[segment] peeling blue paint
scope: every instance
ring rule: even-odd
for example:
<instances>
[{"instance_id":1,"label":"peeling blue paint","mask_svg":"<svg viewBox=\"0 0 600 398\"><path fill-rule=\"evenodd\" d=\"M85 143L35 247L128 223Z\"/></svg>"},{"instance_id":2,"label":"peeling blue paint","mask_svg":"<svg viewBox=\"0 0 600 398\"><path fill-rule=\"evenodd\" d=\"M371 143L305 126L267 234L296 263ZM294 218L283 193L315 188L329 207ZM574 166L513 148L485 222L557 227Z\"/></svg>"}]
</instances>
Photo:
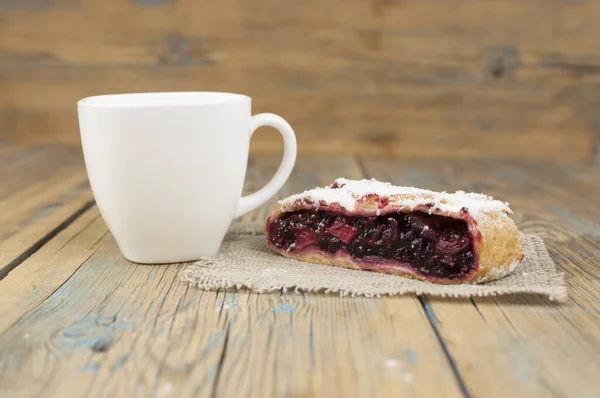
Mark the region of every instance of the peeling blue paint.
<instances>
[{"instance_id":1,"label":"peeling blue paint","mask_svg":"<svg viewBox=\"0 0 600 398\"><path fill-rule=\"evenodd\" d=\"M129 358L128 356L124 356L120 358L119 358L111 368L111 373L117 372L118 371L128 362Z\"/></svg>"},{"instance_id":2,"label":"peeling blue paint","mask_svg":"<svg viewBox=\"0 0 600 398\"><path fill-rule=\"evenodd\" d=\"M133 329L133 324L122 322L115 322L110 318L106 317L96 318L90 316L85 318L74 324L66 328L53 339L54 343L63 350L68 351L84 349L90 349L96 352L104 352L109 350L118 339L123 331L129 330Z\"/></svg>"},{"instance_id":3,"label":"peeling blue paint","mask_svg":"<svg viewBox=\"0 0 600 398\"><path fill-rule=\"evenodd\" d=\"M63 336L69 338L75 338L84 336L90 334L94 333L95 328L91 327L83 327L80 325L76 324L64 330L63 331Z\"/></svg>"},{"instance_id":4,"label":"peeling blue paint","mask_svg":"<svg viewBox=\"0 0 600 398\"><path fill-rule=\"evenodd\" d=\"M272 309L271 311L276 314L279 313L283 312L293 314L295 310L295 306L288 304L282 304L277 307Z\"/></svg>"},{"instance_id":5,"label":"peeling blue paint","mask_svg":"<svg viewBox=\"0 0 600 398\"><path fill-rule=\"evenodd\" d=\"M84 372L92 373L96 373L99 371L100 365L97 363L93 364L91 364L83 366L82 365L79 369Z\"/></svg>"},{"instance_id":6,"label":"peeling blue paint","mask_svg":"<svg viewBox=\"0 0 600 398\"><path fill-rule=\"evenodd\" d=\"M56 344L62 348L70 350L85 349L91 349L97 352L104 352L108 350L114 342L114 338L106 334L98 337L96 336L83 336L79 337L71 338L67 340L57 341Z\"/></svg>"},{"instance_id":7,"label":"peeling blue paint","mask_svg":"<svg viewBox=\"0 0 600 398\"><path fill-rule=\"evenodd\" d=\"M117 330L122 331L132 330L133 328L133 324L129 323L125 323L121 322L122 323L114 323L110 326L113 328Z\"/></svg>"},{"instance_id":8,"label":"peeling blue paint","mask_svg":"<svg viewBox=\"0 0 600 398\"><path fill-rule=\"evenodd\" d=\"M221 331L214 333L209 339L207 346L208 349L219 347L222 345L224 339L225 333Z\"/></svg>"},{"instance_id":9,"label":"peeling blue paint","mask_svg":"<svg viewBox=\"0 0 600 398\"><path fill-rule=\"evenodd\" d=\"M115 338L111 336L107 336L105 335L96 340L91 347L92 350L99 353L108 351L111 348L115 341Z\"/></svg>"},{"instance_id":10,"label":"peeling blue paint","mask_svg":"<svg viewBox=\"0 0 600 398\"><path fill-rule=\"evenodd\" d=\"M223 300L221 308L222 311L238 311L239 309L238 299L236 294L232 291L228 292L226 292L226 294Z\"/></svg>"},{"instance_id":11,"label":"peeling blue paint","mask_svg":"<svg viewBox=\"0 0 600 398\"><path fill-rule=\"evenodd\" d=\"M510 338L508 342L508 351L511 363L509 367L514 373L516 380L521 384L527 383L533 375L533 365L524 348L520 341L515 338Z\"/></svg>"},{"instance_id":12,"label":"peeling blue paint","mask_svg":"<svg viewBox=\"0 0 600 398\"><path fill-rule=\"evenodd\" d=\"M44 207L36 212L28 221L28 222L32 224L36 222L42 218L50 214L56 210L64 205L64 203L62 202L56 202Z\"/></svg>"},{"instance_id":13,"label":"peeling blue paint","mask_svg":"<svg viewBox=\"0 0 600 398\"><path fill-rule=\"evenodd\" d=\"M225 334L223 331L219 331L212 334L209 339L207 343L202 349L198 355L198 358L204 358L211 353L222 349L222 345L224 341Z\"/></svg>"},{"instance_id":14,"label":"peeling blue paint","mask_svg":"<svg viewBox=\"0 0 600 398\"><path fill-rule=\"evenodd\" d=\"M408 360L408 362L412 365L417 365L419 361L418 358L418 356L416 352L413 348L409 347L410 348L406 349L406 356Z\"/></svg>"}]
</instances>

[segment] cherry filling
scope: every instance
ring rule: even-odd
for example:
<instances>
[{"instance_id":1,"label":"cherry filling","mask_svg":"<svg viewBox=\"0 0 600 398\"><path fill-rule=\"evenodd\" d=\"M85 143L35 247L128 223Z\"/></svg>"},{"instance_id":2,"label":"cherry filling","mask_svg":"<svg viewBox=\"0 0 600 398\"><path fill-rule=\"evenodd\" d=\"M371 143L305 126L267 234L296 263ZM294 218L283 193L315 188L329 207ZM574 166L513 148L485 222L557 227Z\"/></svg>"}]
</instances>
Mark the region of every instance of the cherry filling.
<instances>
[{"instance_id":1,"label":"cherry filling","mask_svg":"<svg viewBox=\"0 0 600 398\"><path fill-rule=\"evenodd\" d=\"M346 252L365 268L376 268L378 264L393 265L395 263L409 266L424 276L451 279L464 278L475 266L472 237L465 221L437 215L430 215L420 212L402 213L373 217L360 217L321 211L302 210L285 214L268 225L268 240L277 248L292 253L319 250L332 255Z\"/></svg>"}]
</instances>

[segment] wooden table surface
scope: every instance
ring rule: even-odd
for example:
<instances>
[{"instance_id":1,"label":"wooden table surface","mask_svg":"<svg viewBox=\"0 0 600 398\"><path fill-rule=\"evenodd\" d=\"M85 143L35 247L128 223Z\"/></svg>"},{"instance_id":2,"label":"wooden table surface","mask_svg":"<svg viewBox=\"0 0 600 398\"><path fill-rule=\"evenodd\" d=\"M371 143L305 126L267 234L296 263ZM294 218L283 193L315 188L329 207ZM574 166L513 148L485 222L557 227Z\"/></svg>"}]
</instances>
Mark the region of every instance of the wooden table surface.
<instances>
[{"instance_id":1,"label":"wooden table surface","mask_svg":"<svg viewBox=\"0 0 600 398\"><path fill-rule=\"evenodd\" d=\"M398 159L338 157L301 157L280 197L318 185L328 184L336 177L369 177L438 190L464 189L485 192L510 202L520 229L542 235L556 264L566 273L570 299L561 306L535 296L480 298L470 300L403 297L375 299L287 293L257 294L236 290L204 292L179 281L186 264L151 266L130 263L123 258L93 202L80 152L55 146L29 148L0 144L0 387L0 397L122 397L232 397L237 396L276 397L386 397L398 396L439 397L599 397L600 389L600 171L557 164L499 160ZM252 156L245 191L252 192L271 177L280 158ZM244 221L264 220L268 206L244 217Z\"/></svg>"}]
</instances>

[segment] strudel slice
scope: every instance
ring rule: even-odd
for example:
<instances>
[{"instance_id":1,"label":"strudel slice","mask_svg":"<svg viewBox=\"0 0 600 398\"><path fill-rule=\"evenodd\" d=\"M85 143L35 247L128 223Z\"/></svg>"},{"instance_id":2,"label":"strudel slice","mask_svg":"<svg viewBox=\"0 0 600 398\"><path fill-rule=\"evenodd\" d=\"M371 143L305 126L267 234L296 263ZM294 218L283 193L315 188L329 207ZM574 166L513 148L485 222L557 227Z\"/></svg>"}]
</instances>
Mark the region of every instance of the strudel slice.
<instances>
[{"instance_id":1,"label":"strudel slice","mask_svg":"<svg viewBox=\"0 0 600 398\"><path fill-rule=\"evenodd\" d=\"M409 187L401 187L374 180L349 180L341 178L328 187L314 189L286 198L277 204L266 221L267 244L270 249L288 258L349 268L395 274L441 284L479 283L498 279L512 272L523 258L519 232L514 222L509 216L512 212L507 204L485 195L460 191L453 193L437 192Z\"/></svg>"}]
</instances>

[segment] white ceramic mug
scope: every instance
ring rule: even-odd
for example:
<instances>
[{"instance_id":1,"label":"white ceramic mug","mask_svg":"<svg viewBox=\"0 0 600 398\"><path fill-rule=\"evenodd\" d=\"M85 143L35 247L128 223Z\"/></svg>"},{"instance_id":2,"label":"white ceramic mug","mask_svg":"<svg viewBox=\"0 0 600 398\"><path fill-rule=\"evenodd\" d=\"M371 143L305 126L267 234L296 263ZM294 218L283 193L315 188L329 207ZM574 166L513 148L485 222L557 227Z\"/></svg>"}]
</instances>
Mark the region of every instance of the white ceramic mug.
<instances>
[{"instance_id":1,"label":"white ceramic mug","mask_svg":"<svg viewBox=\"0 0 600 398\"><path fill-rule=\"evenodd\" d=\"M240 94L205 92L183 92L179 93L148 93L107 95L84 98L78 102L79 123L85 162L92 190L100 211L124 256L131 261L142 263L168 263L189 261L216 254L219 250L225 234L233 219L251 211L264 203L282 187L292 171L296 157L296 140L293 130L285 120L275 114L262 114L251 116L251 98ZM245 197L241 197L247 164L250 138L255 130L262 126L271 126L279 131L284 140L284 154L280 167L270 182L257 192Z\"/></svg>"}]
</instances>

